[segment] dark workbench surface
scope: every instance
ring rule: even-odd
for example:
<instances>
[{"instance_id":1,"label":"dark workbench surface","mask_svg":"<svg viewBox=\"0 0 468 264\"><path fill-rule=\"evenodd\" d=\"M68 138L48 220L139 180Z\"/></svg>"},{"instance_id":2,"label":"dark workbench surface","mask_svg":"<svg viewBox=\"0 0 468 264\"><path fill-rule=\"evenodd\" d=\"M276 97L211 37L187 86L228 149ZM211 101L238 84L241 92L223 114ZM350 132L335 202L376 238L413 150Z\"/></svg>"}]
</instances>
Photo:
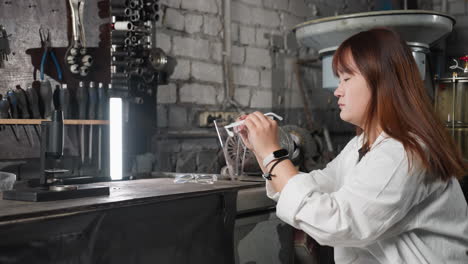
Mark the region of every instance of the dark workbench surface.
<instances>
[{"instance_id":1,"label":"dark workbench surface","mask_svg":"<svg viewBox=\"0 0 468 264\"><path fill-rule=\"evenodd\" d=\"M213 184L187 183L180 184L175 184L171 178L160 178L156 179L146 179L127 181L105 182L93 185L110 186L110 196L104 196L65 200L46 202L25 202L4 200L0 200L0 225L15 222L19 222L31 220L38 218L49 218L70 215L78 213L95 211L146 203L158 202L198 196L206 194L227 191L263 186L263 183L253 182L225 181L218 181Z\"/></svg>"}]
</instances>

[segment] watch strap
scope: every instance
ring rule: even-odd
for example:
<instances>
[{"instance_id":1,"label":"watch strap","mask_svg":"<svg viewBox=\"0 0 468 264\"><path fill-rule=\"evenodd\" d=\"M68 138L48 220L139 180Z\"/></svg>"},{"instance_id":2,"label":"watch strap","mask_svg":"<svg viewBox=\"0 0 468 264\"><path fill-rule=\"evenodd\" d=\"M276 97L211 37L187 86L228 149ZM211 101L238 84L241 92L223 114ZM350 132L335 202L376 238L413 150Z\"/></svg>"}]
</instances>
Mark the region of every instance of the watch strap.
<instances>
[{"instance_id":1,"label":"watch strap","mask_svg":"<svg viewBox=\"0 0 468 264\"><path fill-rule=\"evenodd\" d=\"M262 177L266 180L272 180L272 176L276 176L273 174L272 173L273 169L282 161L288 159L288 157L280 157L282 158L278 158L277 160L272 166L268 173L266 173L262 174Z\"/></svg>"},{"instance_id":2,"label":"watch strap","mask_svg":"<svg viewBox=\"0 0 468 264\"><path fill-rule=\"evenodd\" d=\"M265 169L272 161L277 160L280 158L287 157L288 157L289 154L288 154L281 156L277 156L276 157L275 152L281 151L285 151L285 153L289 153L284 149L280 149L271 153L263 159L263 160L262 164Z\"/></svg>"}]
</instances>

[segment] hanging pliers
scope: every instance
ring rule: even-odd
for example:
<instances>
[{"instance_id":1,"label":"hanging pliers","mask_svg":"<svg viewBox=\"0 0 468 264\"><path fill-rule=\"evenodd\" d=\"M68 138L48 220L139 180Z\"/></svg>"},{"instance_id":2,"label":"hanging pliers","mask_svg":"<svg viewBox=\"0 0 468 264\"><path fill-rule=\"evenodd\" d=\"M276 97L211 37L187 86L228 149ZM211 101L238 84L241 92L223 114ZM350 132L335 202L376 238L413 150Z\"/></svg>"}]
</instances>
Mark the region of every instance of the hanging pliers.
<instances>
[{"instance_id":1,"label":"hanging pliers","mask_svg":"<svg viewBox=\"0 0 468 264\"><path fill-rule=\"evenodd\" d=\"M49 29L45 29L41 27L39 31L41 42L42 47L44 50L41 61L40 68L40 76L41 80L44 80L44 65L46 61L47 55L49 52L55 65L58 77L58 78L61 82L62 78L62 72L56 56L51 47L50 34L50 33Z\"/></svg>"}]
</instances>

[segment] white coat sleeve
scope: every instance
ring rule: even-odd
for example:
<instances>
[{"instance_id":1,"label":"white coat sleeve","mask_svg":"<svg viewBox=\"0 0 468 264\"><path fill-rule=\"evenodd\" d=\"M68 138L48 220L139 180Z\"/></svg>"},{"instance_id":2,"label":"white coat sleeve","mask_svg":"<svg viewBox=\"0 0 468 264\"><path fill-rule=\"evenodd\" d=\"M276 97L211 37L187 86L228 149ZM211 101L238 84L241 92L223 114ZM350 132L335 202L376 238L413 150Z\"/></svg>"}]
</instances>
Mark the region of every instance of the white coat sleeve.
<instances>
[{"instance_id":1,"label":"white coat sleeve","mask_svg":"<svg viewBox=\"0 0 468 264\"><path fill-rule=\"evenodd\" d=\"M314 176L316 184L322 192L331 192L336 191L338 178L337 171L338 173L340 163L341 163L343 158L350 149L352 144L356 144L357 138L356 136L354 139L349 142L339 155L329 162L325 168L321 170L315 170L309 173L309 174ZM272 199L278 201L281 193L275 191L270 181L266 181L266 188L267 196ZM305 173L299 173L302 174L307 174Z\"/></svg>"},{"instance_id":2,"label":"white coat sleeve","mask_svg":"<svg viewBox=\"0 0 468 264\"><path fill-rule=\"evenodd\" d=\"M321 175L315 171L310 174L300 174L289 180L283 189L277 205L277 214L279 218L298 229L302 229L321 244L346 247L362 247L370 244L379 239L384 238L385 231L397 223L411 208L415 202L416 188L422 185L418 175L409 175L407 157L402 145L384 145L375 153L368 153L371 157L360 163L350 170L346 177L350 177L338 191L331 193L326 193L321 190L320 182ZM421 175L421 170L416 170Z\"/></svg>"}]
</instances>

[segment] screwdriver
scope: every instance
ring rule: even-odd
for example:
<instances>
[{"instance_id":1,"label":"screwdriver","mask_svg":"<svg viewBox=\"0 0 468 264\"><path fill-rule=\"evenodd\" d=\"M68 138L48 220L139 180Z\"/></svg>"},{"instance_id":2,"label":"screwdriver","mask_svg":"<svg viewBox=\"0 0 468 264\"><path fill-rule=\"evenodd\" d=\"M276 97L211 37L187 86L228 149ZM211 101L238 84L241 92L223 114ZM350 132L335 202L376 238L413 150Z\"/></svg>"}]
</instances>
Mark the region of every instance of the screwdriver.
<instances>
[{"instance_id":1,"label":"screwdriver","mask_svg":"<svg viewBox=\"0 0 468 264\"><path fill-rule=\"evenodd\" d=\"M27 101L26 97L25 92L20 85L16 85L15 95L16 95L17 100L18 104L19 116L23 119L29 119L30 117L28 109Z\"/></svg>"},{"instance_id":2,"label":"screwdriver","mask_svg":"<svg viewBox=\"0 0 468 264\"><path fill-rule=\"evenodd\" d=\"M61 109L62 110L64 119L68 119L69 117L68 111L69 101L69 91L67 85L68 84L62 84L62 86L60 92L60 96L59 98Z\"/></svg>"},{"instance_id":3,"label":"screwdriver","mask_svg":"<svg viewBox=\"0 0 468 264\"><path fill-rule=\"evenodd\" d=\"M31 112L31 117L34 119L40 119L40 115L38 97L37 93L32 87L28 87L26 91L29 104Z\"/></svg>"},{"instance_id":4,"label":"screwdriver","mask_svg":"<svg viewBox=\"0 0 468 264\"><path fill-rule=\"evenodd\" d=\"M91 81L89 84L89 91L88 112L88 120L92 120L96 119L96 109L97 97L97 93L95 85L95 82ZM93 125L89 125L89 136L88 157L91 164L92 159L92 155L93 131Z\"/></svg>"},{"instance_id":5,"label":"screwdriver","mask_svg":"<svg viewBox=\"0 0 468 264\"><path fill-rule=\"evenodd\" d=\"M107 104L107 99L106 92L103 86L103 83L100 82L98 85L97 96L98 103L97 104L97 119L100 120L104 120L106 119L105 115L105 111ZM101 171L102 167L102 162L101 158L102 154L102 127L101 124L98 128L98 170Z\"/></svg>"},{"instance_id":6,"label":"screwdriver","mask_svg":"<svg viewBox=\"0 0 468 264\"><path fill-rule=\"evenodd\" d=\"M3 97L2 98L0 101L0 118L5 119L11 118L11 115L9 111L10 109L10 104L7 98ZM17 141L19 141L19 139L13 126L10 126L11 129L14 136Z\"/></svg>"},{"instance_id":7,"label":"screwdriver","mask_svg":"<svg viewBox=\"0 0 468 264\"><path fill-rule=\"evenodd\" d=\"M15 119L19 118L18 117L17 103L17 99L14 92L11 89L7 91L7 96L9 104L10 116L10 118ZM15 128L12 127L12 130L18 142L19 141L20 141L17 133L16 132L18 131L17 126L17 124L15 124Z\"/></svg>"},{"instance_id":8,"label":"screwdriver","mask_svg":"<svg viewBox=\"0 0 468 264\"><path fill-rule=\"evenodd\" d=\"M30 114L31 118L36 119L40 119L39 101L38 96L36 90L29 86L26 91L26 96L29 103ZM34 125L33 127L37 136L40 142L41 138L38 128L38 125Z\"/></svg>"},{"instance_id":9,"label":"screwdriver","mask_svg":"<svg viewBox=\"0 0 468 264\"><path fill-rule=\"evenodd\" d=\"M8 111L9 107L8 102L7 100L6 103L3 103L3 96L4 95L0 94L0 119L7 119L8 117ZM4 129L5 127L4 125L0 125L0 131Z\"/></svg>"},{"instance_id":10,"label":"screwdriver","mask_svg":"<svg viewBox=\"0 0 468 264\"><path fill-rule=\"evenodd\" d=\"M51 117L52 109L52 87L49 81L48 80L46 81L41 81L40 90L40 94L43 104L44 108L44 112L43 117L47 119Z\"/></svg>"},{"instance_id":11,"label":"screwdriver","mask_svg":"<svg viewBox=\"0 0 468 264\"><path fill-rule=\"evenodd\" d=\"M19 116L23 119L29 119L29 114L26 96L24 91L19 84L16 87L15 94L17 99L18 105L18 109L21 115ZM29 132L29 131L24 124L23 127L25 134L30 145L30 146L34 146L32 139L32 137Z\"/></svg>"},{"instance_id":12,"label":"screwdriver","mask_svg":"<svg viewBox=\"0 0 468 264\"><path fill-rule=\"evenodd\" d=\"M76 94L78 105L79 115L79 119L84 120L86 119L86 112L87 108L88 94L85 86L83 81L80 81L79 84ZM80 137L81 161L83 165L85 158L85 152L84 125L81 125L80 130Z\"/></svg>"}]
</instances>

